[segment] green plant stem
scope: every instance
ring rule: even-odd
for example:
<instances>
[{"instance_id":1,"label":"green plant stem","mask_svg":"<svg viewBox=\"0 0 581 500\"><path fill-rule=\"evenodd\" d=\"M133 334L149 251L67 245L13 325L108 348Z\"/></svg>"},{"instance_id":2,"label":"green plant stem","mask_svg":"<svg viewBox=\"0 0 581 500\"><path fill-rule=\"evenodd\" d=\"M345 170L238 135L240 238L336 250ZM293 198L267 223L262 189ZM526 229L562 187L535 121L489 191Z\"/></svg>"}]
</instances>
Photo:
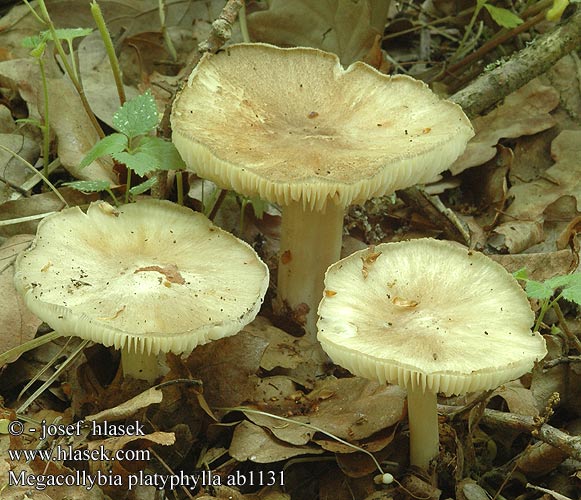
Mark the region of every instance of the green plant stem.
<instances>
[{"instance_id":1,"label":"green plant stem","mask_svg":"<svg viewBox=\"0 0 581 500\"><path fill-rule=\"evenodd\" d=\"M247 205L249 201L246 197L241 197L240 218L239 222L240 230L239 228L240 233L238 234L242 235L244 230L245 213Z\"/></svg>"},{"instance_id":2,"label":"green plant stem","mask_svg":"<svg viewBox=\"0 0 581 500\"><path fill-rule=\"evenodd\" d=\"M466 42L468 38L471 33L476 20L486 1L484 0L476 0L476 5L473 13L468 25L465 30L464 35L456 51L455 55L461 53Z\"/></svg>"},{"instance_id":3,"label":"green plant stem","mask_svg":"<svg viewBox=\"0 0 581 500\"><path fill-rule=\"evenodd\" d=\"M69 48L69 52L71 60L72 69L76 79L78 80L79 79L79 75L75 57L74 54L73 40L71 39L67 39L67 44Z\"/></svg>"},{"instance_id":4,"label":"green plant stem","mask_svg":"<svg viewBox=\"0 0 581 500\"><path fill-rule=\"evenodd\" d=\"M42 179L62 202L68 209L69 206L67 202L62 195L58 190L49 180L44 174L22 157L13 151L6 147L0 144L0 149L4 151L23 162L27 167L33 171L42 178Z\"/></svg>"},{"instance_id":5,"label":"green plant stem","mask_svg":"<svg viewBox=\"0 0 581 500\"><path fill-rule=\"evenodd\" d=\"M4 366L4 365L12 360L12 358L16 359L22 354L37 347L41 346L57 338L61 337L60 333L53 331L13 348L1 354L0 355L0 367Z\"/></svg>"},{"instance_id":6,"label":"green plant stem","mask_svg":"<svg viewBox=\"0 0 581 500\"><path fill-rule=\"evenodd\" d=\"M113 44L110 34L108 30L100 8L96 0L93 0L90 7L92 16L95 21L105 47L114 78L121 106L127 101L122 79L122 74L120 68L119 63Z\"/></svg>"},{"instance_id":7,"label":"green plant stem","mask_svg":"<svg viewBox=\"0 0 581 500\"><path fill-rule=\"evenodd\" d=\"M250 43L251 41L248 29L246 11L246 4L245 0L242 1L242 6L239 12L239 20L240 28L244 43Z\"/></svg>"},{"instance_id":8,"label":"green plant stem","mask_svg":"<svg viewBox=\"0 0 581 500\"><path fill-rule=\"evenodd\" d=\"M48 26L51 38L60 57L65 70L80 98L84 108L91 122L98 134L102 139L105 135L100 125L89 104L81 84L75 75L73 69L70 64L61 42L57 35L56 30L48 12L44 0L38 0L39 7L42 14L43 22Z\"/></svg>"},{"instance_id":9,"label":"green plant stem","mask_svg":"<svg viewBox=\"0 0 581 500\"><path fill-rule=\"evenodd\" d=\"M120 206L119 205L119 202L117 198L114 194L112 190L109 188L108 188L104 190L110 195L113 200L116 207Z\"/></svg>"},{"instance_id":10,"label":"green plant stem","mask_svg":"<svg viewBox=\"0 0 581 500\"><path fill-rule=\"evenodd\" d=\"M160 21L161 30L163 38L171 57L174 62L177 61L177 52L169 34L166 26L165 17L165 4L164 0L158 0L158 6Z\"/></svg>"},{"instance_id":11,"label":"green plant stem","mask_svg":"<svg viewBox=\"0 0 581 500\"><path fill-rule=\"evenodd\" d=\"M559 294L555 299L551 301L550 298L543 301L537 320L534 327L534 332L538 332L541 324L547 311L556 304L563 294Z\"/></svg>"},{"instance_id":12,"label":"green plant stem","mask_svg":"<svg viewBox=\"0 0 581 500\"><path fill-rule=\"evenodd\" d=\"M132 169L126 166L127 172L126 188L125 195L125 204L129 203L129 201L131 185Z\"/></svg>"},{"instance_id":13,"label":"green plant stem","mask_svg":"<svg viewBox=\"0 0 581 500\"><path fill-rule=\"evenodd\" d=\"M177 170L176 173L177 198L177 202L180 206L184 204L184 188L183 175L182 171Z\"/></svg>"},{"instance_id":14,"label":"green plant stem","mask_svg":"<svg viewBox=\"0 0 581 500\"><path fill-rule=\"evenodd\" d=\"M44 123L42 127L43 141L43 167L48 176L48 171L50 148L50 132L49 109L49 98L48 87L44 63L41 55L38 60L42 83L43 91Z\"/></svg>"},{"instance_id":15,"label":"green plant stem","mask_svg":"<svg viewBox=\"0 0 581 500\"><path fill-rule=\"evenodd\" d=\"M569 329L562 311L558 303L554 301L553 307L557 316L558 321L561 329L565 334L570 343L574 346L579 353L581 353L581 342L577 336Z\"/></svg>"}]
</instances>

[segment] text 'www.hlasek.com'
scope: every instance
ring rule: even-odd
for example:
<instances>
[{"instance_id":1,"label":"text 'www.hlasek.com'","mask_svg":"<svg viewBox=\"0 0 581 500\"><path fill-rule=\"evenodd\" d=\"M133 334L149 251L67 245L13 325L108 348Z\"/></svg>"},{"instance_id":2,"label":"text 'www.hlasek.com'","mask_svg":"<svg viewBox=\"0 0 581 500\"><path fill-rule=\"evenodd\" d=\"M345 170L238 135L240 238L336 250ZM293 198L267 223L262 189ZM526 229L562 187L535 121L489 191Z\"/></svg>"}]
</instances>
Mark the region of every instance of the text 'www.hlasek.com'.
<instances>
[{"instance_id":1,"label":"text 'www.hlasek.com'","mask_svg":"<svg viewBox=\"0 0 581 500\"><path fill-rule=\"evenodd\" d=\"M114 473L114 462L120 462L126 465L130 462L148 463L153 455L150 449L120 449L112 450L101 444L92 446L90 441L80 446L74 444L74 438L90 434L94 437L102 437L107 438L125 436L148 439L140 422L120 425L103 422L88 422L80 421L74 424L48 424L43 420L38 426L26 425L16 419L8 424L8 430L11 435L16 437L29 433L40 432L40 442L48 444L53 437L52 445L43 448L39 447L32 449L8 449L8 455L12 462L26 461L28 463L39 460L47 464L53 462L67 463L74 462L99 462L100 466L91 471L66 469L66 472L37 474L24 470L9 470L7 483L11 486L23 486L42 491L49 487L76 486L83 487L89 490L96 486L103 487L124 487L130 490L140 486L149 486L161 489L186 488L190 490L211 486L224 486L241 487L284 485L283 471L235 471L226 475L207 470L195 471L189 474L182 471L171 474L160 474L141 470L132 473L127 471L136 467L122 467L123 473Z\"/></svg>"}]
</instances>

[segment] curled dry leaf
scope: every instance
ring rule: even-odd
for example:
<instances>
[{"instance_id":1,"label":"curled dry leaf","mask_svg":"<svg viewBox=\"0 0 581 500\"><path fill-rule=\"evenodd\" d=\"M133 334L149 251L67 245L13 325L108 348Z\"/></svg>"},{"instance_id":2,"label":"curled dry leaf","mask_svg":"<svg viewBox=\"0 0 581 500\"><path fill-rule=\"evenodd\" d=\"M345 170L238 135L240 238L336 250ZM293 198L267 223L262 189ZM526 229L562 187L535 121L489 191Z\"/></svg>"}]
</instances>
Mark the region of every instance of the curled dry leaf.
<instances>
[{"instance_id":1,"label":"curled dry leaf","mask_svg":"<svg viewBox=\"0 0 581 500\"><path fill-rule=\"evenodd\" d=\"M530 278L539 281L544 281L555 276L568 274L575 268L576 262L575 254L569 249L552 252L529 253L498 255L489 255L489 257L504 266L508 271L512 273L525 267Z\"/></svg>"},{"instance_id":2,"label":"curled dry leaf","mask_svg":"<svg viewBox=\"0 0 581 500\"><path fill-rule=\"evenodd\" d=\"M120 106L119 97L103 42L97 30L96 31L81 41L78 48L79 60L79 71L82 78L85 93L92 109L97 117L111 127L113 127L113 116ZM127 101L139 94L138 89L124 85Z\"/></svg>"},{"instance_id":3,"label":"curled dry leaf","mask_svg":"<svg viewBox=\"0 0 581 500\"><path fill-rule=\"evenodd\" d=\"M539 415L539 409L545 403L536 401L530 389L524 387L520 380L516 380L504 384L493 392L491 397L498 396L502 398L506 403L510 412L522 415L535 417Z\"/></svg>"},{"instance_id":4,"label":"curled dry leaf","mask_svg":"<svg viewBox=\"0 0 581 500\"><path fill-rule=\"evenodd\" d=\"M96 450L102 447L112 455L121 450L131 443L132 449L146 448L154 444L165 446L170 446L174 444L176 440L174 432L154 432L145 436L129 435L108 438L103 440L88 441L87 446L88 450ZM138 460L127 461L129 460L120 461L116 460L109 463L102 461L89 461L89 467L94 475L100 470L103 474L108 474L108 467L113 466L113 472L125 475L126 471L130 470L132 471L141 469L147 464Z\"/></svg>"},{"instance_id":5,"label":"curled dry leaf","mask_svg":"<svg viewBox=\"0 0 581 500\"><path fill-rule=\"evenodd\" d=\"M253 13L248 16L248 27L253 40L270 43L280 46L305 46L317 48L337 54L345 66L362 59L374 53L374 46L377 36L383 33L390 1L378 0L365 0L357 2L350 0L320 0L315 2L308 0L296 0L292 2L285 0L272 0L267 10ZM373 57L368 62L372 62L377 59Z\"/></svg>"},{"instance_id":6,"label":"curled dry leaf","mask_svg":"<svg viewBox=\"0 0 581 500\"><path fill-rule=\"evenodd\" d=\"M20 295L16 292L13 281L14 270L12 263L18 253L28 247L33 239L33 235L20 235L7 239L0 249L0 352L5 352L34 338L38 328L42 322L33 314L26 307ZM11 362L17 358L10 360Z\"/></svg>"},{"instance_id":7,"label":"curled dry leaf","mask_svg":"<svg viewBox=\"0 0 581 500\"><path fill-rule=\"evenodd\" d=\"M152 387L131 399L113 408L107 409L93 415L87 416L86 420L99 422L108 421L115 421L128 418L134 415L140 410L154 404L161 403L163 396L163 392L155 387Z\"/></svg>"},{"instance_id":8,"label":"curled dry leaf","mask_svg":"<svg viewBox=\"0 0 581 500\"><path fill-rule=\"evenodd\" d=\"M258 380L257 373L260 367L260 362L264 352L268 346L268 341L244 329L234 337L225 338L197 347L186 361L186 365L194 377L203 381L205 399L212 408L237 406L247 400L252 399Z\"/></svg>"},{"instance_id":9,"label":"curled dry leaf","mask_svg":"<svg viewBox=\"0 0 581 500\"><path fill-rule=\"evenodd\" d=\"M556 120L549 113L559 105L559 94L551 87L542 84L539 80L535 79L507 97L503 104L485 116L476 118L472 122L476 134L469 143L463 155L458 158L449 169L455 175L471 167L484 164L496 155L496 146L501 138L515 138L525 135L531 135L552 127L556 124Z\"/></svg>"},{"instance_id":10,"label":"curled dry leaf","mask_svg":"<svg viewBox=\"0 0 581 500\"><path fill-rule=\"evenodd\" d=\"M49 97L49 108L50 126L57 136L58 144L58 155L61 162L68 172L76 178L83 180L107 180L114 184L118 181L113 171L113 164L110 158L104 157L94 161L85 168L80 169L79 164L93 146L99 139L98 134L91 122L84 108L78 95L67 79L50 79L48 83Z\"/></svg>"},{"instance_id":11,"label":"curled dry leaf","mask_svg":"<svg viewBox=\"0 0 581 500\"><path fill-rule=\"evenodd\" d=\"M313 391L306 396L299 392L288 394L285 398L267 402L259 408L264 412L286 417L299 423L308 423L344 440L357 441L368 437L399 422L404 416L404 408L405 392L397 386L386 386L360 378L335 379L331 377L317 383ZM268 428L278 439L297 445L308 444L317 430L298 424L296 425L265 415L247 412L247 417L255 423Z\"/></svg>"},{"instance_id":12,"label":"curled dry leaf","mask_svg":"<svg viewBox=\"0 0 581 500\"><path fill-rule=\"evenodd\" d=\"M270 463L288 459L295 456L310 454L322 454L323 450L317 447L307 446L296 446L277 439L269 432L258 426L246 421L242 421L235 429L229 451L230 455L235 459L241 462L248 460L258 463Z\"/></svg>"},{"instance_id":13,"label":"curled dry leaf","mask_svg":"<svg viewBox=\"0 0 581 500\"><path fill-rule=\"evenodd\" d=\"M85 180L108 180L115 184L116 180L112 170L112 161L101 159L92 163L84 169L79 169L78 165L91 148L97 141L99 137L86 112L76 91L68 79L62 77L53 63L47 65L47 84L49 99L49 122L51 129L57 136L58 148L58 154L62 164L74 177ZM0 80L4 86L9 86L19 92L28 105L30 117L39 120L43 107L42 94L43 96L42 81L36 62L31 58L29 59L11 60L0 63Z\"/></svg>"},{"instance_id":14,"label":"curled dry leaf","mask_svg":"<svg viewBox=\"0 0 581 500\"><path fill-rule=\"evenodd\" d=\"M37 142L27 137L17 134L6 134L2 133L0 136L0 145L16 153L30 163L34 164L39 156L39 147ZM3 178L15 185L22 186L26 179L30 178L34 174L21 160L14 157L4 150L0 150L0 172ZM0 202L21 197L23 195L15 191L5 182L0 182Z\"/></svg>"},{"instance_id":15,"label":"curled dry leaf","mask_svg":"<svg viewBox=\"0 0 581 500\"><path fill-rule=\"evenodd\" d=\"M304 339L291 336L282 330L274 326L266 319L262 317L257 317L255 321L248 325L245 330L268 341L268 345L260 361L261 368L270 371L277 367L290 369L298 367L301 363L306 361L304 354L307 350L310 344Z\"/></svg>"},{"instance_id":16,"label":"curled dry leaf","mask_svg":"<svg viewBox=\"0 0 581 500\"><path fill-rule=\"evenodd\" d=\"M547 208L564 198L569 197L575 201L577 213L581 211L581 164L578 160L581 150L581 131L567 130L562 132L552 141L551 154L556 163L551 167L538 179L532 182L519 184L511 187L507 197L515 199L506 210L503 223L498 226L494 232L504 238L500 243L505 245L513 253L517 253L543 240L543 229L544 213ZM498 236L491 241L494 246L498 246Z\"/></svg>"},{"instance_id":17,"label":"curled dry leaf","mask_svg":"<svg viewBox=\"0 0 581 500\"><path fill-rule=\"evenodd\" d=\"M23 197L16 200L8 201L0 204L0 221L10 221L14 219L23 218L58 211L64 208L62 201L52 191L28 197ZM43 219L33 217L23 222L0 225L0 237L9 237L26 233L35 235L39 222ZM71 188L66 187L62 187L58 190L69 205L82 205L98 199L98 193L85 194Z\"/></svg>"}]
</instances>

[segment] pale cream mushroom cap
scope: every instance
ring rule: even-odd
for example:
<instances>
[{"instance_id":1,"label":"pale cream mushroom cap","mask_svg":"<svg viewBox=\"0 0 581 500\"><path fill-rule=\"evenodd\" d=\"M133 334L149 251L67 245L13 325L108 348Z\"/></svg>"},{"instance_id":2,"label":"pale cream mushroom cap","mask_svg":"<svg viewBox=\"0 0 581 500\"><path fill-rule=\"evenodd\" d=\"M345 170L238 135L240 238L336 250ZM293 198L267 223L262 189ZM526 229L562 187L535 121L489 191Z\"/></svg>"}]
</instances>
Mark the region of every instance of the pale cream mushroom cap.
<instances>
[{"instance_id":1,"label":"pale cream mushroom cap","mask_svg":"<svg viewBox=\"0 0 581 500\"><path fill-rule=\"evenodd\" d=\"M37 235L31 248L19 256L16 264L15 283L30 310L62 335L77 336L107 345L152 354L171 351L177 353L188 352L200 344L237 333L258 314L268 283L268 269L250 246L215 226L202 215L166 201L150 200L122 206L117 211L103 201L91 204L86 214L77 207L64 210L43 220L39 225Z\"/></svg>"},{"instance_id":2,"label":"pale cream mushroom cap","mask_svg":"<svg viewBox=\"0 0 581 500\"><path fill-rule=\"evenodd\" d=\"M255 196L284 205L297 200L310 209L322 210L329 200L342 207L430 180L447 168L464 150L467 142L473 135L473 128L459 106L439 98L423 83L406 76L388 76L359 61L344 69L336 55L311 48L280 48L266 44L239 44L230 46L215 55L205 54L192 73L187 84L175 100L171 117L174 143L186 164L201 176L248 196Z\"/></svg>"},{"instance_id":3,"label":"pale cream mushroom cap","mask_svg":"<svg viewBox=\"0 0 581 500\"><path fill-rule=\"evenodd\" d=\"M540 334L531 332L534 316L525 293L514 278L500 265L478 252L471 252L457 244L429 239L421 239L407 242L381 244L370 250L359 251L331 266L327 272L325 282L325 295L319 306L318 338L323 348L335 362L357 375L410 388L444 393L450 395L494 388L531 370L535 362L546 356L545 342Z\"/></svg>"}]
</instances>

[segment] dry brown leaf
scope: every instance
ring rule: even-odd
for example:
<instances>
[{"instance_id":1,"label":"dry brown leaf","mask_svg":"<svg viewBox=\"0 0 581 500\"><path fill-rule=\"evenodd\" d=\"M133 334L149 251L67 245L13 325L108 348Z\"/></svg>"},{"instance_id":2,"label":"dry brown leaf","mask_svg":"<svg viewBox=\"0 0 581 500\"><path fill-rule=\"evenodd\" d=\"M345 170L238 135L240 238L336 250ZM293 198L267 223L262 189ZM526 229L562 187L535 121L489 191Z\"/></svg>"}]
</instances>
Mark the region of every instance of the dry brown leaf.
<instances>
[{"instance_id":1,"label":"dry brown leaf","mask_svg":"<svg viewBox=\"0 0 581 500\"><path fill-rule=\"evenodd\" d=\"M264 369L268 371L278 367L291 369L298 367L301 363L306 361L304 354L310 344L305 339L293 337L282 330L274 326L265 318L261 317L257 317L255 321L245 327L245 331L249 332L268 341L269 345L265 350L259 365Z\"/></svg>"},{"instance_id":2,"label":"dry brown leaf","mask_svg":"<svg viewBox=\"0 0 581 500\"><path fill-rule=\"evenodd\" d=\"M51 191L29 197L5 202L0 205L0 221L9 221L15 219L58 211L64 208L62 201ZM40 218L27 221L13 224L0 225L0 237L8 237L26 233L35 235ZM71 188L63 187L58 190L70 206L87 204L98 199L98 194L94 193L85 194Z\"/></svg>"},{"instance_id":3,"label":"dry brown leaf","mask_svg":"<svg viewBox=\"0 0 581 500\"><path fill-rule=\"evenodd\" d=\"M534 222L515 220L509 222L503 223L496 227L488 240L488 244L500 251L507 251L513 253L519 253L544 240L543 226L541 221L532 221Z\"/></svg>"},{"instance_id":4,"label":"dry brown leaf","mask_svg":"<svg viewBox=\"0 0 581 500\"><path fill-rule=\"evenodd\" d=\"M284 47L293 46L305 46L317 48L337 54L344 65L348 65L355 61L364 59L372 50L377 35L382 35L390 2L383 0L364 0L357 2L350 0L296 0L292 2L285 0L272 0L268 10L253 13L248 16L248 27L253 40L270 43Z\"/></svg>"},{"instance_id":5,"label":"dry brown leaf","mask_svg":"<svg viewBox=\"0 0 581 500\"><path fill-rule=\"evenodd\" d=\"M159 5L158 0L100 0L99 4L108 28L115 40L121 34L126 37L145 32L160 30ZM22 46L23 37L39 34L39 23L25 5L16 5L7 15L0 19L0 46L8 50L8 57L14 58L27 57L30 49ZM187 29L195 26L197 33L201 29L199 25L209 25L219 14L224 5L224 0L206 0L202 2L164 2L166 27L180 26ZM76 28L93 27L94 23L88 3L79 4L78 0L45 0L52 22L59 28Z\"/></svg>"},{"instance_id":6,"label":"dry brown leaf","mask_svg":"<svg viewBox=\"0 0 581 500\"><path fill-rule=\"evenodd\" d=\"M100 159L93 162L84 169L79 169L78 165L91 148L97 141L99 137L86 112L76 91L69 81L58 74L58 68L53 67L54 63L47 64L49 104L49 121L52 132L56 134L58 142L58 153L63 166L76 178L87 180L109 180L115 184L115 177L112 172L112 161L108 159ZM35 61L31 59L23 59L7 61L0 63L0 82L20 92L21 96L28 104L30 118L39 119L40 111L43 107L42 93L42 80Z\"/></svg>"},{"instance_id":7,"label":"dry brown leaf","mask_svg":"<svg viewBox=\"0 0 581 500\"><path fill-rule=\"evenodd\" d=\"M331 377L318 383L313 391L306 396L301 393L287 394L284 400L268 401L259 407L264 412L286 417L297 422L306 423L323 430L336 437L350 441L359 441L399 422L404 417L404 408L405 392L397 386L386 386L360 378L335 379ZM312 428L298 424L294 424L265 415L248 412L247 417L256 424L266 427L279 439L295 445L302 445L308 443L317 431Z\"/></svg>"},{"instance_id":8,"label":"dry brown leaf","mask_svg":"<svg viewBox=\"0 0 581 500\"><path fill-rule=\"evenodd\" d=\"M119 97L108 58L101 37L97 31L82 40L78 47L79 63L79 72L82 78L84 90L92 110L98 118L111 127L113 127L113 116L120 106ZM138 89L124 85L127 101L139 94Z\"/></svg>"},{"instance_id":9,"label":"dry brown leaf","mask_svg":"<svg viewBox=\"0 0 581 500\"><path fill-rule=\"evenodd\" d=\"M450 171L455 175L471 167L484 164L496 155L496 146L501 138L515 138L525 135L531 135L552 127L556 124L556 120L549 114L559 103L559 93L551 87L542 84L539 80L535 79L507 97L503 104L485 116L477 118L472 121L476 134L470 141L463 155L450 167Z\"/></svg>"},{"instance_id":10,"label":"dry brown leaf","mask_svg":"<svg viewBox=\"0 0 581 500\"><path fill-rule=\"evenodd\" d=\"M303 446L294 446L279 440L274 437L267 431L262 428L247 421L243 421L235 429L229 451L230 455L235 459L241 462L248 460L258 463L270 463L288 459L295 456L310 454L322 454L323 450L317 447Z\"/></svg>"},{"instance_id":11,"label":"dry brown leaf","mask_svg":"<svg viewBox=\"0 0 581 500\"><path fill-rule=\"evenodd\" d=\"M539 406L541 406L545 403L536 401L530 389L525 388L519 379L504 384L493 392L491 397L498 396L502 398L506 402L510 412L520 415L535 417L539 415Z\"/></svg>"},{"instance_id":12,"label":"dry brown leaf","mask_svg":"<svg viewBox=\"0 0 581 500\"><path fill-rule=\"evenodd\" d=\"M25 165L21 160L16 158L4 150L0 149L0 174L1 178L5 179L16 185L21 186L25 181L35 173ZM39 147L37 142L19 134L0 134L0 145L16 153L25 160L34 165L39 156ZM23 195L15 191L6 183L3 180L0 184L0 203L7 200L19 198Z\"/></svg>"},{"instance_id":13,"label":"dry brown leaf","mask_svg":"<svg viewBox=\"0 0 581 500\"><path fill-rule=\"evenodd\" d=\"M235 336L221 339L202 346L198 346L187 359L186 364L193 377L203 381L204 396L210 407L233 407L253 398L258 379L257 374L263 354L268 345L268 341L247 331L243 330Z\"/></svg>"},{"instance_id":14,"label":"dry brown leaf","mask_svg":"<svg viewBox=\"0 0 581 500\"><path fill-rule=\"evenodd\" d=\"M84 108L78 95L71 84L66 80L62 78L48 80L49 102L49 119L51 128L57 136L58 142L58 155L61 162L68 172L76 178L84 180L107 180L115 185L117 181L116 176L113 172L113 161L108 157L103 157L93 162L84 168L80 169L79 164L89 151L99 139L98 134L91 122Z\"/></svg>"},{"instance_id":15,"label":"dry brown leaf","mask_svg":"<svg viewBox=\"0 0 581 500\"><path fill-rule=\"evenodd\" d=\"M107 420L110 421L115 421L128 418L134 415L138 411L151 405L160 403L163 399L163 392L154 387L145 391L131 399L113 408L107 409L93 415L88 416L84 419L91 421L102 422Z\"/></svg>"},{"instance_id":16,"label":"dry brown leaf","mask_svg":"<svg viewBox=\"0 0 581 500\"><path fill-rule=\"evenodd\" d=\"M569 249L552 252L512 254L502 255L489 255L489 257L504 266L508 272L512 273L525 267L530 278L537 281L544 281L555 276L568 274L573 270L576 261L575 254Z\"/></svg>"},{"instance_id":17,"label":"dry brown leaf","mask_svg":"<svg viewBox=\"0 0 581 500\"><path fill-rule=\"evenodd\" d=\"M511 253L518 253L544 240L543 230L544 214L549 207L554 207L567 198L574 199L575 205L567 214L572 220L581 210L581 164L578 160L581 150L581 131L573 130L567 130L562 132L552 141L551 154L556 163L551 167L537 180L512 186L507 197L515 199L505 211L504 220L494 231L498 236L491 239L490 243L497 248L504 245L508 248ZM551 240L551 246L555 245ZM568 203L566 209L570 208Z\"/></svg>"},{"instance_id":18,"label":"dry brown leaf","mask_svg":"<svg viewBox=\"0 0 581 500\"><path fill-rule=\"evenodd\" d=\"M131 450L143 449L154 444L165 446L172 446L176 441L175 433L171 432L160 432L158 431L144 436L130 435L109 438L101 440L89 441L87 444L87 450L97 450L104 448L111 456L131 443ZM128 460L94 461L90 460L88 464L92 474L98 474L98 470L103 474L109 474L111 470L114 474L118 474L125 478L128 475L129 471L134 472L143 469L148 463L140 460Z\"/></svg>"},{"instance_id":19,"label":"dry brown leaf","mask_svg":"<svg viewBox=\"0 0 581 500\"><path fill-rule=\"evenodd\" d=\"M28 247L33 237L29 235L20 235L8 239L0 248L0 352L5 352L34 338L38 328L42 322L35 315L30 312L17 292L13 282L14 270L12 263L18 253ZM8 362L13 362L16 358Z\"/></svg>"},{"instance_id":20,"label":"dry brown leaf","mask_svg":"<svg viewBox=\"0 0 581 500\"><path fill-rule=\"evenodd\" d=\"M551 154L555 162L538 180L513 186L509 191L509 197L514 197L514 201L509 207L506 212L509 217L533 221L538 219L549 205L564 196L573 196L577 202L577 210L581 212L581 164L579 160L581 153L581 131L573 130L567 130L560 133L553 141L551 147Z\"/></svg>"}]
</instances>

